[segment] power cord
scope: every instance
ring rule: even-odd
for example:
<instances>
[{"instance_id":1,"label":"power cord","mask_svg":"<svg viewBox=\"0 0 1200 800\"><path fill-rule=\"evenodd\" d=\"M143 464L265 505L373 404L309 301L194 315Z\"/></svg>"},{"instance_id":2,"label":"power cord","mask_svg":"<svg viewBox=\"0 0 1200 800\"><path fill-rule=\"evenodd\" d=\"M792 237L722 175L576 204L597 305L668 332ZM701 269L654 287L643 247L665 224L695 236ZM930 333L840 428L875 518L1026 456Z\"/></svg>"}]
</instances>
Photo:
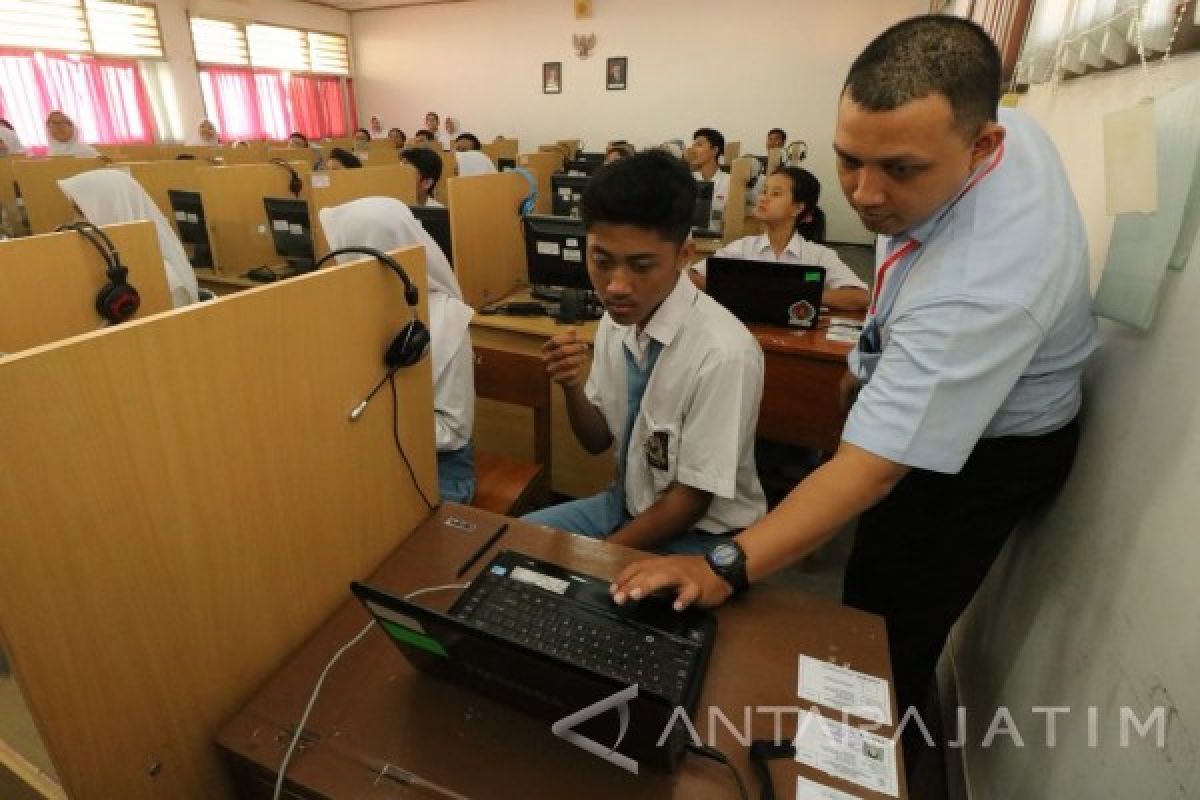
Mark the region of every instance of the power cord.
<instances>
[{"instance_id":1,"label":"power cord","mask_svg":"<svg viewBox=\"0 0 1200 800\"><path fill-rule=\"evenodd\" d=\"M332 656L323 669L315 685L295 730L281 763L271 800L280 800L288 767L329 672L342 656L362 640L376 622L372 619L367 625L348 641ZM389 767L397 773L387 775L405 782L415 783L456 798L461 796L422 779L414 774L396 767ZM452 589L466 589L468 584L447 584L414 590L405 596L406 600L428 593ZM410 779L406 781L404 776Z\"/></svg>"},{"instance_id":2,"label":"power cord","mask_svg":"<svg viewBox=\"0 0 1200 800\"><path fill-rule=\"evenodd\" d=\"M692 753L724 765L730 770L736 784L740 800L749 800L749 796L745 785L736 767L723 752L716 748L701 744L689 743L686 749Z\"/></svg>"},{"instance_id":3,"label":"power cord","mask_svg":"<svg viewBox=\"0 0 1200 800\"><path fill-rule=\"evenodd\" d=\"M413 484L430 512L434 511L436 507L426 495L418 479L400 440L399 427L399 409L398 396L395 381L395 369L391 369L386 376L389 384L392 398L392 428L395 445L405 464Z\"/></svg>"}]
</instances>

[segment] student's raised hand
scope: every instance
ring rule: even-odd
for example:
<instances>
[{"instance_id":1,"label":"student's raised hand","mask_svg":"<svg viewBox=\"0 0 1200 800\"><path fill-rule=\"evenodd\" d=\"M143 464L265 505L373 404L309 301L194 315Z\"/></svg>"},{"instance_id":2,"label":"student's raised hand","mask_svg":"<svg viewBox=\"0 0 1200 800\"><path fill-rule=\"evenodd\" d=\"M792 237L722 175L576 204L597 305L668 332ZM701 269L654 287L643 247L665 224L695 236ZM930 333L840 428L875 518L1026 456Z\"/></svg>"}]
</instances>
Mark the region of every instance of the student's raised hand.
<instances>
[{"instance_id":1,"label":"student's raised hand","mask_svg":"<svg viewBox=\"0 0 1200 800\"><path fill-rule=\"evenodd\" d=\"M572 327L565 331L556 335L542 346L542 356L548 374L551 379L565 388L577 388L582 386L585 371L588 361L588 346L579 340L576 329Z\"/></svg>"},{"instance_id":2,"label":"student's raised hand","mask_svg":"<svg viewBox=\"0 0 1200 800\"><path fill-rule=\"evenodd\" d=\"M702 555L654 557L635 562L620 572L610 587L614 602L620 605L630 600L640 600L653 592L664 589L673 590L677 595L672 606L679 612L694 604L707 608L716 607L729 599L733 592L732 587L711 569Z\"/></svg>"}]
</instances>

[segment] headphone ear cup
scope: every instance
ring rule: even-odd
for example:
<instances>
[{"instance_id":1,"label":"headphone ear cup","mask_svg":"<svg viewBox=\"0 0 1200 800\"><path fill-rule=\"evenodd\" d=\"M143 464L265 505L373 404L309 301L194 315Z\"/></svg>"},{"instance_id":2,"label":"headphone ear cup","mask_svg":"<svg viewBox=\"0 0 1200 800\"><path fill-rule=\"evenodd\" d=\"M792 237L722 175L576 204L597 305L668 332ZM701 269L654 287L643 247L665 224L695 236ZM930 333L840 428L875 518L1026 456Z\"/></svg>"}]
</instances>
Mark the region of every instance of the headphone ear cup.
<instances>
[{"instance_id":1,"label":"headphone ear cup","mask_svg":"<svg viewBox=\"0 0 1200 800\"><path fill-rule=\"evenodd\" d=\"M95 306L101 317L114 324L120 324L133 317L140 306L140 296L135 288L121 281L109 281L97 294Z\"/></svg>"},{"instance_id":2,"label":"headphone ear cup","mask_svg":"<svg viewBox=\"0 0 1200 800\"><path fill-rule=\"evenodd\" d=\"M430 342L430 333L428 327L418 319L414 319L403 328L392 341L385 354L384 359L386 366L391 369L397 369L414 365L420 361L429 350Z\"/></svg>"}]
</instances>

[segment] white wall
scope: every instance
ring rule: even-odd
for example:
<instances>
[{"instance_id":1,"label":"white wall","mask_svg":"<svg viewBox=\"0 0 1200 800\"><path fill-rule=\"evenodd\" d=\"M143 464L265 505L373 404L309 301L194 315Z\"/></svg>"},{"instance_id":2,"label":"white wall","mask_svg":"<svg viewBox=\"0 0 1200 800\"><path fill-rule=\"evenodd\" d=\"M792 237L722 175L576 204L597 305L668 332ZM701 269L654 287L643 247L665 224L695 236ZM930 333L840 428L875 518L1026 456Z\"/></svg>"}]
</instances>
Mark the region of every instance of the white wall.
<instances>
[{"instance_id":1,"label":"white wall","mask_svg":"<svg viewBox=\"0 0 1200 800\"><path fill-rule=\"evenodd\" d=\"M821 180L831 239L871 241L837 190L830 144L838 93L849 63L873 36L896 20L927 10L928 0L746 0L735 4L705 0L599 0L591 20L575 20L569 0L472 0L468 2L356 13L351 16L359 114L365 118L374 113L411 135L429 109L461 119L465 128L487 141L499 134L520 137L523 152L560 138L582 138L591 150L620 137L642 146L690 136L697 127L709 125L720 129L728 140L742 140L744 152L762 153L767 129L777 126L810 143L807 166ZM605 91L605 58L613 56L629 57L628 90ZM541 64L547 61L563 62L563 93L549 96L541 92ZM572 46L572 35L594 33L598 44L588 60L578 60Z\"/></svg>"},{"instance_id":2,"label":"white wall","mask_svg":"<svg viewBox=\"0 0 1200 800\"><path fill-rule=\"evenodd\" d=\"M968 710L967 779L974 798L1090 798L1200 798L1200 629L1196 585L1200 570L1200 490L1200 371L1196 367L1196 311L1200 298L1200 245L1196 243L1188 269L1168 276L1158 320L1145 336L1102 320L1105 347L1089 372L1082 444L1070 482L1047 515L1020 533L996 565L975 604L957 628L950 649L961 698ZM1033 90L1021 104L1043 122L1059 146L1088 225L1094 267L1102 266L1113 221L1105 215L1101 115L1139 101L1148 86L1133 69ZM1128 707L1143 722L1156 706L1164 708L1164 747L1131 733L1129 748L1120 743L1121 707ZM1007 736L985 750L980 741L997 706L1008 706L1027 746L1018 749ZM1156 73L1153 91L1200 79L1200 56L1187 56ZM1031 711L1037 705L1071 707L1071 713L1058 718L1056 749L1046 748L1045 714ZM1089 746L1088 706L1097 707L1097 747Z\"/></svg>"},{"instance_id":3,"label":"white wall","mask_svg":"<svg viewBox=\"0 0 1200 800\"><path fill-rule=\"evenodd\" d=\"M205 115L187 15L258 22L349 35L351 27L349 13L297 0L156 0L167 59L167 66L171 77L183 136L192 136L199 122Z\"/></svg>"}]
</instances>

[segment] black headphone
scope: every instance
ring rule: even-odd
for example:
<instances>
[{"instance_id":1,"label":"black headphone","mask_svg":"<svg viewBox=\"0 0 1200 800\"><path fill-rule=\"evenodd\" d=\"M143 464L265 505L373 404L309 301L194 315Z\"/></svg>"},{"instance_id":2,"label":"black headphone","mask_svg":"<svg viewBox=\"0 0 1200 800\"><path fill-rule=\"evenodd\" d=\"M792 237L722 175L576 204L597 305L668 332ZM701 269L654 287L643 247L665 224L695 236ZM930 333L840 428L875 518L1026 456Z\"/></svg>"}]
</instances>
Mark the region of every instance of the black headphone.
<instances>
[{"instance_id":1,"label":"black headphone","mask_svg":"<svg viewBox=\"0 0 1200 800\"><path fill-rule=\"evenodd\" d=\"M384 355L384 362L390 371L410 366L419 362L428 352L430 344L430 330L417 316L416 310L419 296L418 290L400 264L388 255L374 248L363 246L348 246L333 250L317 261L314 268L318 268L337 256L344 254L360 254L373 257L396 273L404 284L404 296L411 313L411 319L392 340Z\"/></svg>"},{"instance_id":2,"label":"black headphone","mask_svg":"<svg viewBox=\"0 0 1200 800\"><path fill-rule=\"evenodd\" d=\"M303 182L296 170L282 158L272 158L269 162L285 168L290 175L288 189L292 193L294 197L298 198L303 188Z\"/></svg>"},{"instance_id":3,"label":"black headphone","mask_svg":"<svg viewBox=\"0 0 1200 800\"><path fill-rule=\"evenodd\" d=\"M98 292L95 299L95 307L98 314L112 324L118 324L128 320L136 313L140 306L140 296L137 290L127 282L128 270L121 262L119 253L111 240L103 230L88 221L78 221L59 226L55 232L70 230L81 235L93 245L104 260L107 282Z\"/></svg>"}]
</instances>

